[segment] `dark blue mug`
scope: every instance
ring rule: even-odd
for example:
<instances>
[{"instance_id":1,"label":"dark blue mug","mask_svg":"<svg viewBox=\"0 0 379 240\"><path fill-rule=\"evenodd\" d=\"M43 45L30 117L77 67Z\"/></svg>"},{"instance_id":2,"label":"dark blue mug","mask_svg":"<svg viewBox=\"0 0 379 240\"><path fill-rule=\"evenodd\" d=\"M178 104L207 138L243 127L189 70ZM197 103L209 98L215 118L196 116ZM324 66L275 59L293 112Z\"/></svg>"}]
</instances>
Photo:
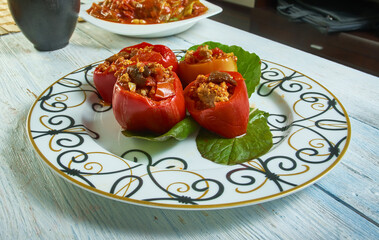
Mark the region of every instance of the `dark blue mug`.
<instances>
[{"instance_id":1,"label":"dark blue mug","mask_svg":"<svg viewBox=\"0 0 379 240\"><path fill-rule=\"evenodd\" d=\"M16 23L22 32L30 42L32 42L37 50L46 51L56 50L65 47L68 43L74 31L77 22L80 5L80 0L8 0L8 5L12 15Z\"/></svg>"}]
</instances>

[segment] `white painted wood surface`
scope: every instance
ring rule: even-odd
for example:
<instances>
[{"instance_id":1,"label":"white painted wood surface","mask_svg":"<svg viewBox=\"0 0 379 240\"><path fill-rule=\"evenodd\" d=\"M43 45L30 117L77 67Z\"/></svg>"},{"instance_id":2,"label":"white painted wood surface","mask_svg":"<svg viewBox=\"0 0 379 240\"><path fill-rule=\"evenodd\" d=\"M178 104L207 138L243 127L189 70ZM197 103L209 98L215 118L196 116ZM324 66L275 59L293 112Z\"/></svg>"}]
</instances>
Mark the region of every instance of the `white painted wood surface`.
<instances>
[{"instance_id":1,"label":"white painted wood surface","mask_svg":"<svg viewBox=\"0 0 379 240\"><path fill-rule=\"evenodd\" d=\"M33 149L28 140L25 127L27 112L37 96L53 82L64 75L87 64L103 59L125 47L146 40L125 37L106 32L87 23L79 23L68 47L52 52L37 52L21 33L11 34L0 37L0 152L0 239L379 239L379 203L378 173L379 139L378 78L260 37L205 19L188 31L173 37L147 40L152 43L162 43L173 49L182 49L209 40L238 45L257 54L263 59L279 63L297 70L316 80L330 90L342 102L350 117L352 128L352 136L349 148L342 160L330 173L313 185L299 192L283 198L257 205L224 210L193 211L164 210L131 205L107 199L81 189L67 182L49 170Z\"/></svg>"}]
</instances>

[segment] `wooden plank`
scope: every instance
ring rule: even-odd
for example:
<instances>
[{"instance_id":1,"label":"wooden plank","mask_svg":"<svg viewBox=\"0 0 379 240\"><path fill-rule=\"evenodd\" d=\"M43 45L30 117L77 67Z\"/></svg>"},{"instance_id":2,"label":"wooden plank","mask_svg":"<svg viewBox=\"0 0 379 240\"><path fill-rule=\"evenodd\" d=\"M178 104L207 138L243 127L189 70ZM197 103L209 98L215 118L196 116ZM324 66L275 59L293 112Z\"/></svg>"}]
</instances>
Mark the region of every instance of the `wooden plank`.
<instances>
[{"instance_id":1,"label":"wooden plank","mask_svg":"<svg viewBox=\"0 0 379 240\"><path fill-rule=\"evenodd\" d=\"M354 119L352 119L353 136L351 140L350 147L337 167L330 172L327 176L318 183L320 187L324 189L335 197L352 207L369 219L371 219L377 223L379 222L379 210L378 206L379 198L379 184L378 163L379 149L376 147L379 140L379 130Z\"/></svg>"},{"instance_id":2,"label":"wooden plank","mask_svg":"<svg viewBox=\"0 0 379 240\"><path fill-rule=\"evenodd\" d=\"M193 45L184 40L176 37L175 36L163 38L132 38L108 32L102 29L88 23L83 24L78 24L76 28L89 36L89 38L92 38L102 44L106 48L114 53L116 53L125 47L134 45L140 43L144 41L148 42L152 44L163 44L173 49L183 49L183 47L187 47Z\"/></svg>"},{"instance_id":3,"label":"wooden plank","mask_svg":"<svg viewBox=\"0 0 379 240\"><path fill-rule=\"evenodd\" d=\"M90 39L79 31L76 31L71 39L70 44L66 47L62 49L50 52L43 52L37 51L29 41L21 34L12 34L4 36L0 40L3 46L1 49L3 57L0 60L2 64L0 67L4 79L13 80L15 86L5 85L10 88L6 90L7 94L6 97L12 96L14 91L26 93L27 85L30 90L38 94L52 83L70 72L86 65L103 59L111 53L95 41ZM36 83L39 88L35 90L35 86L28 86L28 83L32 84ZM96 51L89 51L95 47ZM92 46L89 50L87 46Z\"/></svg>"}]
</instances>

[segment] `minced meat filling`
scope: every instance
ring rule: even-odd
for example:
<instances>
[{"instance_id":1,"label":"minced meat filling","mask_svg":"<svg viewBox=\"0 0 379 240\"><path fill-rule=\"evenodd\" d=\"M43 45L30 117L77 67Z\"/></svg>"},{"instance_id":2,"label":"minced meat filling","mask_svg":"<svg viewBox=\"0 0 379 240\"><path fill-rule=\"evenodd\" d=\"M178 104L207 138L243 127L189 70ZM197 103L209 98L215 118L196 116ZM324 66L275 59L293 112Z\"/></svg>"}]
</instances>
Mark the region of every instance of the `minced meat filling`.
<instances>
[{"instance_id":1,"label":"minced meat filling","mask_svg":"<svg viewBox=\"0 0 379 240\"><path fill-rule=\"evenodd\" d=\"M105 60L104 63L99 64L98 69L102 72L115 72L121 68L125 67L129 65L134 61L138 61L141 57L142 60L147 54L151 54L152 50L153 50L153 46L146 46L148 47L136 49L138 48L133 48L127 49L127 51L120 52L116 54L113 55Z\"/></svg>"},{"instance_id":2,"label":"minced meat filling","mask_svg":"<svg viewBox=\"0 0 379 240\"><path fill-rule=\"evenodd\" d=\"M124 89L129 90L127 91L135 92L141 95L157 100L171 96L175 94L173 84L174 79L172 73L172 67L164 68L161 64L155 63L142 63L140 62L134 65L131 65L121 70L116 72L116 77L118 77L118 81ZM166 95L162 96L160 92L162 92L163 90ZM159 96L156 94L160 94Z\"/></svg>"},{"instance_id":3,"label":"minced meat filling","mask_svg":"<svg viewBox=\"0 0 379 240\"><path fill-rule=\"evenodd\" d=\"M197 54L194 55L195 51L191 50L187 51L186 55L185 56L185 62L190 63L199 63L208 62L212 60L212 52L209 48L208 45L203 45L205 46L198 46L200 47L196 50Z\"/></svg>"},{"instance_id":4,"label":"minced meat filling","mask_svg":"<svg viewBox=\"0 0 379 240\"><path fill-rule=\"evenodd\" d=\"M216 102L227 102L229 99L229 95L228 88L225 82L222 82L220 85L210 82L206 83L200 83L199 87L196 89L196 93L199 99L205 106L210 107L214 107Z\"/></svg>"},{"instance_id":5,"label":"minced meat filling","mask_svg":"<svg viewBox=\"0 0 379 240\"><path fill-rule=\"evenodd\" d=\"M214 107L217 102L227 102L233 94L236 83L229 74L221 72L212 72L209 77L203 75L199 75L196 80L196 83L192 86L190 90L190 97L196 101L196 107L199 109L203 109L210 108Z\"/></svg>"},{"instance_id":6,"label":"minced meat filling","mask_svg":"<svg viewBox=\"0 0 379 240\"><path fill-rule=\"evenodd\" d=\"M221 50L218 48L213 49L209 49L209 48L209 45L199 46L196 51L190 50L187 51L185 57L184 61L189 64L204 63L212 61L216 59L227 58L234 58L235 61L237 61L236 56L235 57L233 53L226 53Z\"/></svg>"}]
</instances>

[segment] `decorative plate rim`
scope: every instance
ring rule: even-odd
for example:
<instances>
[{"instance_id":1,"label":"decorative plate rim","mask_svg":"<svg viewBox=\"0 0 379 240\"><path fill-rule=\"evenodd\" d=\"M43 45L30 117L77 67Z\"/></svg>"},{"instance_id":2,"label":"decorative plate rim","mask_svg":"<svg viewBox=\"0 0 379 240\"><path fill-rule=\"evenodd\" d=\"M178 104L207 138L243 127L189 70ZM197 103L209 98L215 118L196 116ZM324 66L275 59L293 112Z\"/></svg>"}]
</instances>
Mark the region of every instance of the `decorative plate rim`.
<instances>
[{"instance_id":1,"label":"decorative plate rim","mask_svg":"<svg viewBox=\"0 0 379 240\"><path fill-rule=\"evenodd\" d=\"M29 110L26 121L26 129L28 134L28 138L34 149L43 160L53 171L66 180L88 191L110 199L117 200L123 202L144 206L168 209L185 210L226 209L224 208L240 207L274 200L294 193L312 184L324 176L340 162L347 150L351 139L351 125L349 117L344 107L337 97L325 87L317 81L310 77L298 71L280 64L267 60L262 59L262 62L268 62L288 69L304 76L316 83L336 100L342 111L346 120L347 130L345 145L331 165L326 168L320 173L311 179L289 189L263 197L246 200L227 203L197 205L171 204L146 201L124 197L94 188L79 181L66 174L53 165L43 153L39 149L33 138L31 130L31 116L36 105L43 95L54 85L61 80L79 70L80 70L102 61L98 61L79 68L67 74L55 81L44 90L36 99Z\"/></svg>"}]
</instances>

